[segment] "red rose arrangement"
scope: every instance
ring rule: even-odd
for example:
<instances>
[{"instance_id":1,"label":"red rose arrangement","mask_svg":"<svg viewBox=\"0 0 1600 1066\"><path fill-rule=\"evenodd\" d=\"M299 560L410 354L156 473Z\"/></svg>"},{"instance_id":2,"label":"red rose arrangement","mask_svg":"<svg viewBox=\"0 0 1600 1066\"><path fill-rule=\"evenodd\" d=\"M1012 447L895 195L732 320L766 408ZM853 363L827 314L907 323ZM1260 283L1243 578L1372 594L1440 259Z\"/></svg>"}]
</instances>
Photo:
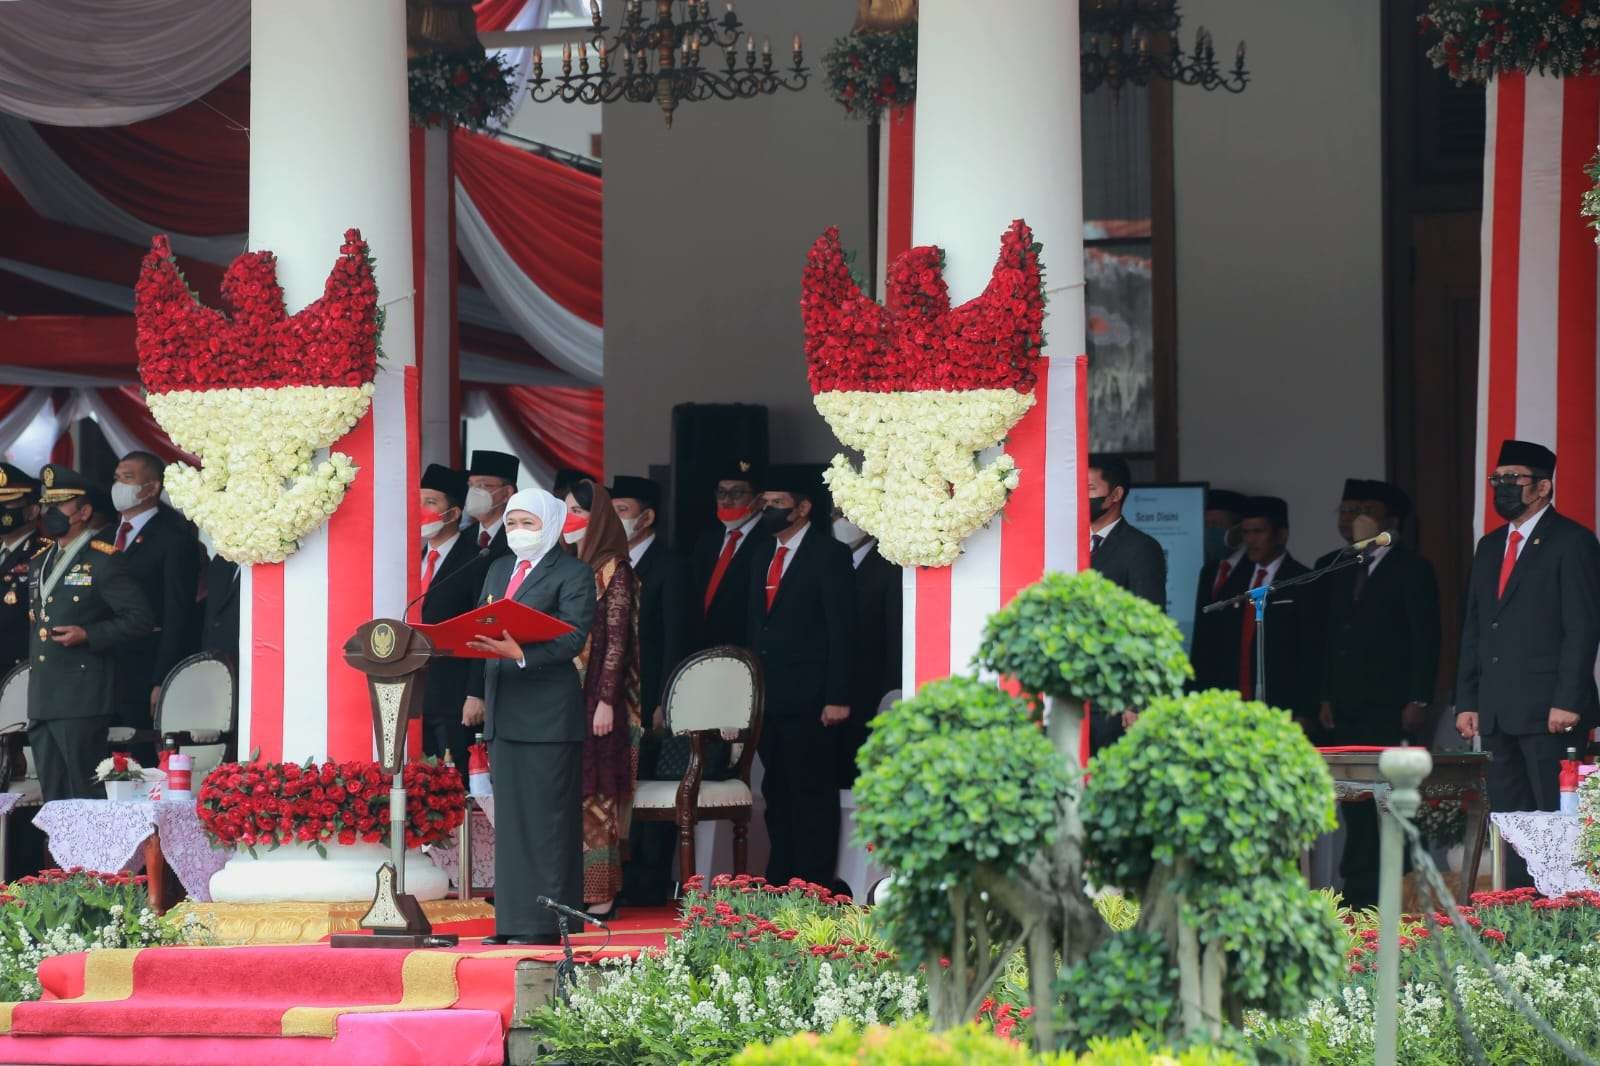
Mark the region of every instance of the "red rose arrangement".
<instances>
[{"instance_id":1,"label":"red rose arrangement","mask_svg":"<svg viewBox=\"0 0 1600 1066\"><path fill-rule=\"evenodd\" d=\"M220 293L232 315L204 306L182 277L165 236L157 236L144 259L136 287L136 337L141 378L149 392L305 385L359 386L372 380L376 372L382 323L369 248L357 229L346 230L340 253L326 281L322 297L291 317L286 313L282 288L277 281L275 256L269 251L249 252L233 260L225 274Z\"/></svg>"},{"instance_id":2,"label":"red rose arrangement","mask_svg":"<svg viewBox=\"0 0 1600 1066\"><path fill-rule=\"evenodd\" d=\"M804 272L801 305L810 383L814 393L833 391L902 392L936 390L1008 389L1026 393L1032 389L1044 342L1041 249L1025 222L1016 219L1002 236L1000 253L987 288L979 296L952 310L943 273L943 253L933 245L910 248L889 266L886 281L887 307L865 296L851 276L836 227L830 227L811 247Z\"/></svg>"},{"instance_id":3,"label":"red rose arrangement","mask_svg":"<svg viewBox=\"0 0 1600 1066\"><path fill-rule=\"evenodd\" d=\"M1594 21L1593 5L1582 0L1516 0L1512 3L1477 0L1433 0L1418 21L1420 35L1435 39L1427 54L1436 67L1444 68L1457 82L1484 81L1501 74L1534 72L1555 77L1600 73L1600 26Z\"/></svg>"},{"instance_id":4,"label":"red rose arrangement","mask_svg":"<svg viewBox=\"0 0 1600 1066\"><path fill-rule=\"evenodd\" d=\"M197 811L207 836L217 845L242 847L254 854L256 847L274 848L291 843L310 843L322 851L324 844L387 843L389 839L389 792L391 777L372 761L356 761L300 764L258 761L220 764L206 776L197 798ZM406 847L415 848L444 841L465 819L465 794L458 771L453 766L410 763L403 769L407 796Z\"/></svg>"}]
</instances>

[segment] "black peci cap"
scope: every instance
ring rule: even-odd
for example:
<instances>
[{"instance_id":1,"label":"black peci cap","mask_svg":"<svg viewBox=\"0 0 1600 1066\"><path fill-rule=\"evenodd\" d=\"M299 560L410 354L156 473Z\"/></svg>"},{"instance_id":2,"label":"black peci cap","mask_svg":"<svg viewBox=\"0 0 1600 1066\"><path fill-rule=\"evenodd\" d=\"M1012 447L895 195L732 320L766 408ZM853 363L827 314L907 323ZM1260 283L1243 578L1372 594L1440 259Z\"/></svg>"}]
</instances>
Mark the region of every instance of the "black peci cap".
<instances>
[{"instance_id":1,"label":"black peci cap","mask_svg":"<svg viewBox=\"0 0 1600 1066\"><path fill-rule=\"evenodd\" d=\"M464 501L468 486L466 473L440 464L428 464L421 478L420 488L437 491L443 494L456 506L460 506Z\"/></svg>"},{"instance_id":2,"label":"black peci cap","mask_svg":"<svg viewBox=\"0 0 1600 1066\"><path fill-rule=\"evenodd\" d=\"M1404 519L1411 515L1412 505L1409 495L1397 486L1381 481L1371 481L1367 483L1369 494L1364 499L1375 500L1384 504L1391 518Z\"/></svg>"},{"instance_id":3,"label":"black peci cap","mask_svg":"<svg viewBox=\"0 0 1600 1066\"><path fill-rule=\"evenodd\" d=\"M1248 498L1243 494L1235 491L1224 489L1211 489L1207 492L1204 506L1204 510L1221 510L1239 514L1244 510Z\"/></svg>"},{"instance_id":4,"label":"black peci cap","mask_svg":"<svg viewBox=\"0 0 1600 1066\"><path fill-rule=\"evenodd\" d=\"M613 500L630 499L637 501L641 506L659 511L662 493L658 484L649 478L625 475L617 475L608 491Z\"/></svg>"},{"instance_id":5,"label":"black peci cap","mask_svg":"<svg viewBox=\"0 0 1600 1066\"><path fill-rule=\"evenodd\" d=\"M1554 452L1542 445L1530 442L1508 439L1501 444L1497 466L1525 466L1532 470L1553 473L1556 466L1556 456Z\"/></svg>"},{"instance_id":6,"label":"black peci cap","mask_svg":"<svg viewBox=\"0 0 1600 1066\"><path fill-rule=\"evenodd\" d=\"M1280 528L1287 528L1289 524L1287 501L1277 497L1267 496L1249 497L1241 517L1250 518L1267 518Z\"/></svg>"},{"instance_id":7,"label":"black peci cap","mask_svg":"<svg viewBox=\"0 0 1600 1066\"><path fill-rule=\"evenodd\" d=\"M471 462L467 472L469 476L490 476L499 478L512 486L516 485L520 468L520 463L516 456L501 452L486 450L477 450L472 453Z\"/></svg>"}]
</instances>

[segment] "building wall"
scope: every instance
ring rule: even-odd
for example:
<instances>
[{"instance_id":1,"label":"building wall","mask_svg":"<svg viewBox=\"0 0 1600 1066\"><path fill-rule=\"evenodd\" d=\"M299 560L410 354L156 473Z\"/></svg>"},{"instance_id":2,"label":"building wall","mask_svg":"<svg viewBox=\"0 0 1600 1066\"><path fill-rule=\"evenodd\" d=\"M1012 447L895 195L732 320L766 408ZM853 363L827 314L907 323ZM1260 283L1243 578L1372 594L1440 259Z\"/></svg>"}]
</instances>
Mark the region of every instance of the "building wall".
<instances>
[{"instance_id":1,"label":"building wall","mask_svg":"<svg viewBox=\"0 0 1600 1066\"><path fill-rule=\"evenodd\" d=\"M1385 471L1380 24L1378 0L1186 0L1183 6L1185 44L1199 25L1212 29L1220 56L1231 58L1237 40L1246 39L1253 84L1240 96L1180 87L1174 93L1180 466L1182 477L1287 498L1294 527L1291 548L1303 561L1335 545L1334 512L1344 477L1382 477Z\"/></svg>"},{"instance_id":2,"label":"building wall","mask_svg":"<svg viewBox=\"0 0 1600 1066\"><path fill-rule=\"evenodd\" d=\"M826 461L836 448L830 432L812 407L803 358L798 292L806 249L826 226L839 225L845 245L866 252L866 126L848 120L821 85L820 55L832 39L849 31L856 8L855 0L739 0L736 11L750 31L773 40L775 64L787 58L792 33L802 33L813 80L804 91L748 100L682 104L669 131L655 104L607 103L604 114L606 445L608 472L642 473L669 458L670 409L681 402L752 402L769 405L773 456L774 461ZM708 67L721 56L706 52Z\"/></svg>"}]
</instances>

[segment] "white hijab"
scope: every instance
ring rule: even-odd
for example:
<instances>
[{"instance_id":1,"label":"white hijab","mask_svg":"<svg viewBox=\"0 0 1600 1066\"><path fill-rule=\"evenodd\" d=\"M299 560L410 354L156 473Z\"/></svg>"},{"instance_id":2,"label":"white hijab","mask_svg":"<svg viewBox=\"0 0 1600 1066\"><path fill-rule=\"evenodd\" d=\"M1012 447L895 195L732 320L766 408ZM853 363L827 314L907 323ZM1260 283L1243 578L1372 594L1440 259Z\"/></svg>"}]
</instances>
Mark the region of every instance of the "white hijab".
<instances>
[{"instance_id":1,"label":"white hijab","mask_svg":"<svg viewBox=\"0 0 1600 1066\"><path fill-rule=\"evenodd\" d=\"M519 511L530 513L540 519L542 527L539 533L539 539L532 550L517 553L517 559L537 565L551 549L559 543L567 512L566 505L544 489L537 487L532 487L513 494L506 503L506 515Z\"/></svg>"}]
</instances>

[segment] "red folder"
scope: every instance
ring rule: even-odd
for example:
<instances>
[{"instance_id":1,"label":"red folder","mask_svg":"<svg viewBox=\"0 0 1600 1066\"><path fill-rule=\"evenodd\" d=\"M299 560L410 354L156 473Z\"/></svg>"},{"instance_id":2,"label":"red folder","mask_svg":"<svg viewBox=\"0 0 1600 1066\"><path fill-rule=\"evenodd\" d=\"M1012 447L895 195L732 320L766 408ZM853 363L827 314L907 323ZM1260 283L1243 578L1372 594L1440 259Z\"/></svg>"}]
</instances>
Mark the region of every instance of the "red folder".
<instances>
[{"instance_id":1,"label":"red folder","mask_svg":"<svg viewBox=\"0 0 1600 1066\"><path fill-rule=\"evenodd\" d=\"M484 652L468 646L468 642L485 635L498 638L507 630L513 639L522 644L538 643L554 639L574 630L571 625L513 600L508 599L489 602L442 622L431 624L414 624L413 628L426 636L432 644L436 655L460 658L494 658L493 653Z\"/></svg>"}]
</instances>

